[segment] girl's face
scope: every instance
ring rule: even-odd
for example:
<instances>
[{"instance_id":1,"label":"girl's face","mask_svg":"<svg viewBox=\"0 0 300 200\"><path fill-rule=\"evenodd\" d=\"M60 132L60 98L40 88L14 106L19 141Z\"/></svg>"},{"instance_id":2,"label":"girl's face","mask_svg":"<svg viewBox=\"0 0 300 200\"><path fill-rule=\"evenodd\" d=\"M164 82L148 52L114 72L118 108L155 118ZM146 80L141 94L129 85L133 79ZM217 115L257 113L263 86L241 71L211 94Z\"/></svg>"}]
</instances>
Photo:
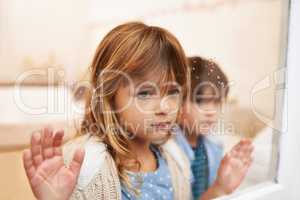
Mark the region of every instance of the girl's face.
<instances>
[{"instance_id":1,"label":"girl's face","mask_svg":"<svg viewBox=\"0 0 300 200\"><path fill-rule=\"evenodd\" d=\"M180 123L187 129L190 134L208 134L210 131L216 124L218 120L218 117L220 109L220 102L215 100L215 96L210 89L205 89L203 95L197 97L196 96L194 101L188 101L184 103L180 119Z\"/></svg>"},{"instance_id":2,"label":"girl's face","mask_svg":"<svg viewBox=\"0 0 300 200\"><path fill-rule=\"evenodd\" d=\"M124 129L134 138L147 141L153 142L157 141L158 142L163 140L167 137L170 130L174 126L181 101L181 93L180 86L175 83L169 83L161 84L153 75L140 80L132 80L133 84L125 86L121 86L118 90L115 97L115 109L118 113L119 120Z\"/></svg>"}]
</instances>

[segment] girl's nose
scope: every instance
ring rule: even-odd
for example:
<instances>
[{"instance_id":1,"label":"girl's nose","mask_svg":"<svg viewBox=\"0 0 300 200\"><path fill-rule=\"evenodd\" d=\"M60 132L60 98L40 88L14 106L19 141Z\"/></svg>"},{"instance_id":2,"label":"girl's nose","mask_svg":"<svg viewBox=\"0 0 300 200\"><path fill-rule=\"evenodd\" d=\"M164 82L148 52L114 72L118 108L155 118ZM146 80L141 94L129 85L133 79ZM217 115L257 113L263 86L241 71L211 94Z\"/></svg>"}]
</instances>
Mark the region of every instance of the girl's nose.
<instances>
[{"instance_id":1,"label":"girl's nose","mask_svg":"<svg viewBox=\"0 0 300 200\"><path fill-rule=\"evenodd\" d=\"M171 106L169 101L167 99L163 98L158 101L160 102L157 102L156 109L156 115L168 115L170 113L171 109L172 106Z\"/></svg>"},{"instance_id":2,"label":"girl's nose","mask_svg":"<svg viewBox=\"0 0 300 200\"><path fill-rule=\"evenodd\" d=\"M155 111L156 116L157 115L163 116L168 114L169 113L168 109L169 110L166 105L161 105L161 104L160 102Z\"/></svg>"}]
</instances>

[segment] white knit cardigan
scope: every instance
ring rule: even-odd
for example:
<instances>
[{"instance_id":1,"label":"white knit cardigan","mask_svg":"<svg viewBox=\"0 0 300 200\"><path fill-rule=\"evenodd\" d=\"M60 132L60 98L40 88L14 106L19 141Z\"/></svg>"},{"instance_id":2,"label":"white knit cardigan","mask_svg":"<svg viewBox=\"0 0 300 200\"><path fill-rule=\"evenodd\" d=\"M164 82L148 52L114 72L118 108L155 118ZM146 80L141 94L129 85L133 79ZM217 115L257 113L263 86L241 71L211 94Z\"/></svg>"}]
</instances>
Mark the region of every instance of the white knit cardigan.
<instances>
[{"instance_id":1,"label":"white knit cardigan","mask_svg":"<svg viewBox=\"0 0 300 200\"><path fill-rule=\"evenodd\" d=\"M67 166L72 159L75 151L79 146L85 149L85 156L75 188L70 199L73 200L121 200L121 186L115 163L111 156L106 149L106 145L103 143L96 137L89 134L84 135L72 140L63 146L63 151L64 161ZM190 181L191 177L190 164L188 159L173 139L169 139L161 148L163 157L166 159L172 178L172 183L174 191L174 200L191 200L191 194Z\"/></svg>"}]
</instances>

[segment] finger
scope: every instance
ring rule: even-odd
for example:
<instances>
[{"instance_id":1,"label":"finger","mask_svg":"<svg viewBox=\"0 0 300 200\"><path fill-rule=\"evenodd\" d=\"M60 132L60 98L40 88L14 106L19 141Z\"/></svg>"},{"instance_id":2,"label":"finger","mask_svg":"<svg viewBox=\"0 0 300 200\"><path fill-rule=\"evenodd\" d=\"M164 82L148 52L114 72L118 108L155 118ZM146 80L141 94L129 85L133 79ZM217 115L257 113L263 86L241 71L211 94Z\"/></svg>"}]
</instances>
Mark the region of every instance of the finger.
<instances>
[{"instance_id":1,"label":"finger","mask_svg":"<svg viewBox=\"0 0 300 200\"><path fill-rule=\"evenodd\" d=\"M239 152L240 152L240 148L234 147L236 148L233 148L230 152L230 153L232 157L236 157Z\"/></svg>"},{"instance_id":2,"label":"finger","mask_svg":"<svg viewBox=\"0 0 300 200\"><path fill-rule=\"evenodd\" d=\"M245 147L251 144L252 143L250 139L246 138L241 139L240 141L236 146L236 147L239 151L240 149Z\"/></svg>"},{"instance_id":3,"label":"finger","mask_svg":"<svg viewBox=\"0 0 300 200\"><path fill-rule=\"evenodd\" d=\"M75 153L72 161L71 162L69 167L72 172L77 176L79 175L80 169L82 165L84 159L84 155L85 153L83 149L77 149Z\"/></svg>"},{"instance_id":4,"label":"finger","mask_svg":"<svg viewBox=\"0 0 300 200\"><path fill-rule=\"evenodd\" d=\"M243 159L243 157L249 157L253 150L252 145L252 144L251 140L247 139L242 139L244 140L241 140L236 148L234 149L235 153L235 157L240 158L238 159Z\"/></svg>"},{"instance_id":5,"label":"finger","mask_svg":"<svg viewBox=\"0 0 300 200\"><path fill-rule=\"evenodd\" d=\"M237 152L238 156L242 156L246 154L248 147L247 149L247 145L243 144L241 144Z\"/></svg>"},{"instance_id":6,"label":"finger","mask_svg":"<svg viewBox=\"0 0 300 200\"><path fill-rule=\"evenodd\" d=\"M248 157L251 156L252 153L254 149L254 145L253 147L252 142L245 144L242 148L242 153L245 154L243 155Z\"/></svg>"},{"instance_id":7,"label":"finger","mask_svg":"<svg viewBox=\"0 0 300 200\"><path fill-rule=\"evenodd\" d=\"M231 156L231 152L227 153L226 153L222 160L225 161L227 161Z\"/></svg>"},{"instance_id":8,"label":"finger","mask_svg":"<svg viewBox=\"0 0 300 200\"><path fill-rule=\"evenodd\" d=\"M240 141L235 145L232 147L231 151L235 151L236 152L240 151L241 148L244 142L243 141L242 139L241 141Z\"/></svg>"},{"instance_id":9,"label":"finger","mask_svg":"<svg viewBox=\"0 0 300 200\"><path fill-rule=\"evenodd\" d=\"M62 147L61 147L63 139L64 133L64 132L65 131L61 130L57 132L54 137L53 142L53 147L54 155L57 156L62 156Z\"/></svg>"},{"instance_id":10,"label":"finger","mask_svg":"<svg viewBox=\"0 0 300 200\"><path fill-rule=\"evenodd\" d=\"M248 154L251 155L253 153L254 149L254 145L251 143L248 147Z\"/></svg>"},{"instance_id":11,"label":"finger","mask_svg":"<svg viewBox=\"0 0 300 200\"><path fill-rule=\"evenodd\" d=\"M243 144L247 144L251 143L251 139L249 138L245 138L247 137L243 138L239 141Z\"/></svg>"},{"instance_id":12,"label":"finger","mask_svg":"<svg viewBox=\"0 0 300 200\"><path fill-rule=\"evenodd\" d=\"M243 139L245 140L241 141L241 148L249 147L252 143L251 141Z\"/></svg>"},{"instance_id":13,"label":"finger","mask_svg":"<svg viewBox=\"0 0 300 200\"><path fill-rule=\"evenodd\" d=\"M226 153L221 162L221 165L224 166L228 166L230 163L232 159L232 154L230 153Z\"/></svg>"},{"instance_id":14,"label":"finger","mask_svg":"<svg viewBox=\"0 0 300 200\"><path fill-rule=\"evenodd\" d=\"M27 178L28 176L29 182L34 176L36 171L35 168L32 158L31 153L32 152L28 149L26 149L23 153L23 157L22 155L23 160L23 164L26 174Z\"/></svg>"},{"instance_id":15,"label":"finger","mask_svg":"<svg viewBox=\"0 0 300 200\"><path fill-rule=\"evenodd\" d=\"M253 158L251 157L245 162L245 166L248 168L252 165L253 161Z\"/></svg>"},{"instance_id":16,"label":"finger","mask_svg":"<svg viewBox=\"0 0 300 200\"><path fill-rule=\"evenodd\" d=\"M218 169L218 176L223 176L223 175L228 173L228 169L231 167L229 166L230 160L230 156L228 152L223 158L221 161L221 162Z\"/></svg>"},{"instance_id":17,"label":"finger","mask_svg":"<svg viewBox=\"0 0 300 200\"><path fill-rule=\"evenodd\" d=\"M246 157L246 156L241 159L241 160L244 166L246 166L250 159L250 156Z\"/></svg>"},{"instance_id":18,"label":"finger","mask_svg":"<svg viewBox=\"0 0 300 200\"><path fill-rule=\"evenodd\" d=\"M46 127L43 132L41 142L42 146L43 158L46 159L52 158L54 153L53 152L53 131L51 127Z\"/></svg>"},{"instance_id":19,"label":"finger","mask_svg":"<svg viewBox=\"0 0 300 200\"><path fill-rule=\"evenodd\" d=\"M43 161L43 158L41 150L41 136L39 132L35 132L31 137L31 154L33 162L33 163L36 169Z\"/></svg>"},{"instance_id":20,"label":"finger","mask_svg":"<svg viewBox=\"0 0 300 200\"><path fill-rule=\"evenodd\" d=\"M252 163L253 163L253 159L251 158L247 160L244 164L242 172L243 172L243 176L245 177L248 172L250 168Z\"/></svg>"}]
</instances>

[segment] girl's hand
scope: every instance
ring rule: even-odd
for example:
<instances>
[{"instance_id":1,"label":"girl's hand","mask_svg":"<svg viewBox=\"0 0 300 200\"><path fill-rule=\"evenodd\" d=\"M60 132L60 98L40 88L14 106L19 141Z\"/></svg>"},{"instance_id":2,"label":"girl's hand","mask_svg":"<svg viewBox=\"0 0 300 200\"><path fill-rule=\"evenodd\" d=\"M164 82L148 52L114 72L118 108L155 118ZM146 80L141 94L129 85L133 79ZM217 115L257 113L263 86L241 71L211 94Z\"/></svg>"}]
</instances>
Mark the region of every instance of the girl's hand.
<instances>
[{"instance_id":1,"label":"girl's hand","mask_svg":"<svg viewBox=\"0 0 300 200\"><path fill-rule=\"evenodd\" d=\"M76 184L80 169L83 162L84 154L84 150L77 149L71 162L69 167L66 167L63 162L62 149L61 147L64 133L63 131L59 131L54 134L50 128L45 128L42 133L43 134L37 133L33 134L31 138L31 148L24 151L23 154L23 162L27 177L29 181L30 185L35 197L39 200L65 200L69 199Z\"/></svg>"},{"instance_id":2,"label":"girl's hand","mask_svg":"<svg viewBox=\"0 0 300 200\"><path fill-rule=\"evenodd\" d=\"M236 145L232 148L230 152L226 154L224 158L222 160L218 171L218 175L213 187L217 188L218 192L221 194L229 194L231 193L238 188L238 187L242 182L245 177L252 162L251 154L252 154L254 148L250 139L243 139Z\"/></svg>"}]
</instances>

